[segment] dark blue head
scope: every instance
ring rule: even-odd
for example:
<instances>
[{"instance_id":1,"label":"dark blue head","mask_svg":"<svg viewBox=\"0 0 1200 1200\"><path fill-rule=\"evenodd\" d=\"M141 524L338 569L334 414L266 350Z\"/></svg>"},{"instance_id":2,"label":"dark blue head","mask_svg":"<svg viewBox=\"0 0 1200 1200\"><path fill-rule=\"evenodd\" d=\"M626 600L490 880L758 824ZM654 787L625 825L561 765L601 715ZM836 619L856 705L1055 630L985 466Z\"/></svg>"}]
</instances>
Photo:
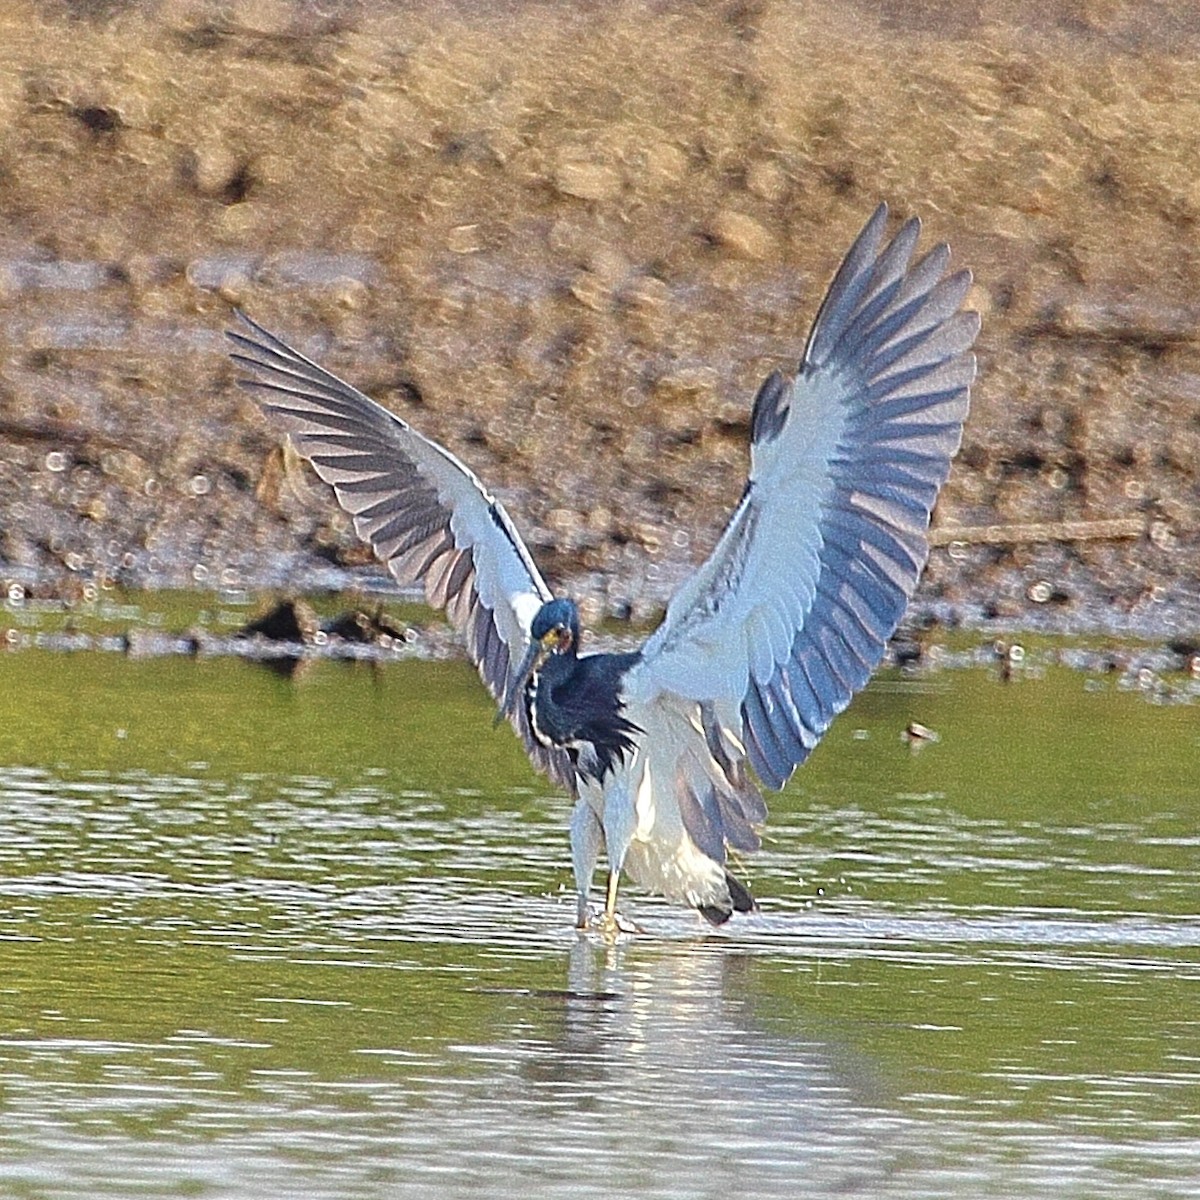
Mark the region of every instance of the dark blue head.
<instances>
[{"instance_id":1,"label":"dark blue head","mask_svg":"<svg viewBox=\"0 0 1200 1200\"><path fill-rule=\"evenodd\" d=\"M534 616L530 629L532 642L548 653L575 653L578 649L581 633L578 609L574 602L565 598L555 598L544 604Z\"/></svg>"},{"instance_id":2,"label":"dark blue head","mask_svg":"<svg viewBox=\"0 0 1200 1200\"><path fill-rule=\"evenodd\" d=\"M516 700L528 680L542 665L550 655L576 655L581 634L578 609L570 599L556 598L542 605L532 620L530 628L530 642L522 662L511 675L496 718L496 723L513 712Z\"/></svg>"}]
</instances>

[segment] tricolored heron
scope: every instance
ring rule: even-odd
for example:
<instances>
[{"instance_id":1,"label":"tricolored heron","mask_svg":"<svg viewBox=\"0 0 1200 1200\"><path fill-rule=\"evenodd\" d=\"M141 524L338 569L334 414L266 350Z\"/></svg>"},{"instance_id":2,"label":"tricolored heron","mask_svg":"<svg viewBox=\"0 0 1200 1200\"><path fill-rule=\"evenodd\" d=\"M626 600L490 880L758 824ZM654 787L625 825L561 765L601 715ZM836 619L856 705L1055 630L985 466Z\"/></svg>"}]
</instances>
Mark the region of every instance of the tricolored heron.
<instances>
[{"instance_id":1,"label":"tricolored heron","mask_svg":"<svg viewBox=\"0 0 1200 1200\"><path fill-rule=\"evenodd\" d=\"M636 652L584 654L577 605L550 592L504 508L454 455L243 316L254 337L231 332L235 360L258 374L242 384L266 393L263 408L276 416L400 585L422 582L429 605L447 611L489 691L524 742L533 762L575 798L570 837L581 928L592 919L588 900L601 851L609 865L602 925L617 928L617 888L622 872L646 888L692 906L715 924L756 907L748 889L725 868L729 851L754 852L767 810L756 782L779 790L876 667L907 606L927 557L929 516L960 442L976 365L970 349L980 325L977 313L960 310L972 279L968 270L946 275L950 250L942 243L912 263L921 223L910 218L884 247L887 207L880 204L843 260L822 302L794 378L775 372L761 385L752 408L750 473L744 492L712 554L671 599L661 625Z\"/></svg>"}]
</instances>

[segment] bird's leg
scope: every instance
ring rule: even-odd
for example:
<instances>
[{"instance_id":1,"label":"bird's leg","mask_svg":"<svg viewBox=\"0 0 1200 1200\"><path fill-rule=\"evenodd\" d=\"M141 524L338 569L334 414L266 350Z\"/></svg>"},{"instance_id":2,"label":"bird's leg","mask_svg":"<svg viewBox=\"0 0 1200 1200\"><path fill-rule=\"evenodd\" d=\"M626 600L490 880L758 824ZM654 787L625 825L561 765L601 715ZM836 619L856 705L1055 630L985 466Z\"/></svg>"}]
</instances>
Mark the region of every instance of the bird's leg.
<instances>
[{"instance_id":1,"label":"bird's leg","mask_svg":"<svg viewBox=\"0 0 1200 1200\"><path fill-rule=\"evenodd\" d=\"M616 910L620 868L630 836L623 827L609 820L609 804L605 806L606 817L603 825L595 810L585 797L581 796L577 801L571 817L570 834L573 867L577 889L577 929L596 929L607 936L623 933L640 932L636 925L621 916ZM604 909L589 904L592 881L601 850L609 847L610 863ZM622 847L614 861L611 848L614 844Z\"/></svg>"},{"instance_id":2,"label":"bird's leg","mask_svg":"<svg viewBox=\"0 0 1200 1200\"><path fill-rule=\"evenodd\" d=\"M617 912L616 905L620 874L618 869L613 868L608 874L605 912L605 925L617 925Z\"/></svg>"},{"instance_id":3,"label":"bird's leg","mask_svg":"<svg viewBox=\"0 0 1200 1200\"><path fill-rule=\"evenodd\" d=\"M622 917L616 907L621 872L628 849L631 843L636 822L634 807L624 786L613 786L606 795L603 822L604 841L609 864L605 904L601 927L603 933L608 937L623 933L641 932L636 924Z\"/></svg>"},{"instance_id":4,"label":"bird's leg","mask_svg":"<svg viewBox=\"0 0 1200 1200\"><path fill-rule=\"evenodd\" d=\"M590 922L589 896L596 865L603 842L603 830L599 819L587 800L581 797L577 800L571 819L570 834L573 867L578 896L576 928L586 929Z\"/></svg>"},{"instance_id":5,"label":"bird's leg","mask_svg":"<svg viewBox=\"0 0 1200 1200\"><path fill-rule=\"evenodd\" d=\"M620 874L620 869L613 868L608 872L605 907L599 923L599 929L608 939L620 934L644 933L644 930L633 921L623 916L616 908Z\"/></svg>"}]
</instances>

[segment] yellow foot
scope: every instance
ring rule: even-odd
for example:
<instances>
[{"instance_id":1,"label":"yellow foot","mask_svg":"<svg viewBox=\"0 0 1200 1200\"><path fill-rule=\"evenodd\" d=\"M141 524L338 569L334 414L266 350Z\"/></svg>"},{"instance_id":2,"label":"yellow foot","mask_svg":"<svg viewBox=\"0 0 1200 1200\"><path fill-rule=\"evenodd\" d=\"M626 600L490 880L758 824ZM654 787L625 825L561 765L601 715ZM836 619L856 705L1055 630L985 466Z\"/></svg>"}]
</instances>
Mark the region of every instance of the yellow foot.
<instances>
[{"instance_id":1,"label":"yellow foot","mask_svg":"<svg viewBox=\"0 0 1200 1200\"><path fill-rule=\"evenodd\" d=\"M623 935L643 934L645 931L636 923L619 912L608 913L602 906L590 905L587 914L577 923L578 930L598 933L607 939Z\"/></svg>"}]
</instances>

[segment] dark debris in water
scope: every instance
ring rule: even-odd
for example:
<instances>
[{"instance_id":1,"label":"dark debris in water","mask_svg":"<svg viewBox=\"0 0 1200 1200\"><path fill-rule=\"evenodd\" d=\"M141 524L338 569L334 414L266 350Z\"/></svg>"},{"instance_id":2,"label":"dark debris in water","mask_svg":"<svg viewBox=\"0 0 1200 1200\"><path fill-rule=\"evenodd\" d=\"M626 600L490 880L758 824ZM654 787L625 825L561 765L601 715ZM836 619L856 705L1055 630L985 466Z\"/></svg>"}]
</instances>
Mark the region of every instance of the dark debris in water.
<instances>
[{"instance_id":1,"label":"dark debris in water","mask_svg":"<svg viewBox=\"0 0 1200 1200\"><path fill-rule=\"evenodd\" d=\"M311 604L300 598L286 598L272 605L266 612L246 623L234 637L246 640L250 649L247 656L284 675L293 676L311 656L309 651L320 650L324 658L375 658L355 651L373 648L389 658L395 649L415 643L420 635L412 628L397 622L385 613L380 603L372 613L360 608L349 609L322 623Z\"/></svg>"},{"instance_id":2,"label":"dark debris in water","mask_svg":"<svg viewBox=\"0 0 1200 1200\"><path fill-rule=\"evenodd\" d=\"M390 618L379 604L373 612L356 609L345 612L321 626L326 635L350 643L387 646L397 641L412 641L416 636L415 631L410 627L399 624Z\"/></svg>"},{"instance_id":3,"label":"dark debris in water","mask_svg":"<svg viewBox=\"0 0 1200 1200\"><path fill-rule=\"evenodd\" d=\"M321 630L316 611L302 599L286 599L280 601L263 614L246 623L240 631L238 636L250 638L260 637L272 642L312 644Z\"/></svg>"}]
</instances>

